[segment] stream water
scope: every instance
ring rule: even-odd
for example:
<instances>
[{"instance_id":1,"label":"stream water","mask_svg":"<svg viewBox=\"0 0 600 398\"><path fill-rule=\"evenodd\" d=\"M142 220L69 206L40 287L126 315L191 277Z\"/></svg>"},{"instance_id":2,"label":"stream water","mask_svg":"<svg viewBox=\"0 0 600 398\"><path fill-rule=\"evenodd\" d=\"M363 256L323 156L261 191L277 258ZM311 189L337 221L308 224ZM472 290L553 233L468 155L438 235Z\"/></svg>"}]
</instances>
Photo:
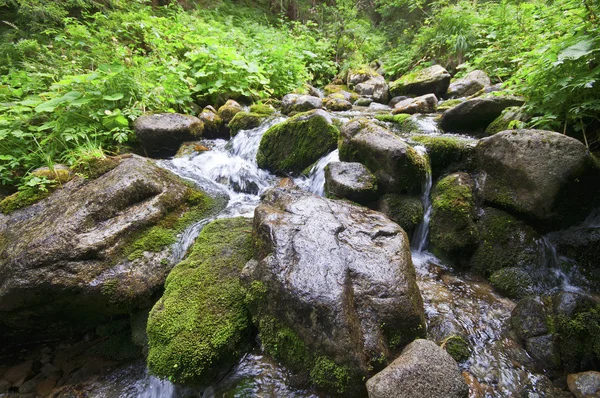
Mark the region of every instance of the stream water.
<instances>
[{"instance_id":1,"label":"stream water","mask_svg":"<svg viewBox=\"0 0 600 398\"><path fill-rule=\"evenodd\" d=\"M430 194L432 182L430 173L423 185L422 199L425 209L425 217L412 239L412 254L419 286L423 297L429 329L451 328L467 338L472 348L472 355L460 368L479 381L480 387L471 390L471 397L543 396L545 376L532 372L528 355L509 338L507 323L515 303L496 294L487 282L473 275L455 272L426 250L431 210ZM211 150L160 162L162 166L194 182L207 191L230 197L228 205L216 218L243 216L251 217L262 193L279 182L279 178L258 167L255 159L261 137L269 127L282 121L283 117L274 117L256 129L239 132L231 141L217 140L201 142ZM258 346L253 352L245 356L235 368L221 381L203 392L178 389L166 381L161 381L148 375L142 362L136 363L120 369L99 382L94 396L161 398L192 396L207 398L220 397L318 397L313 392L294 389L288 386L285 370L262 354ZM319 195L324 195L324 169L328 163L339 160L337 149L317 162L307 177L298 177L294 181L298 187ZM202 228L210 220L205 220L187 231L180 239L173 252L173 256L181 258ZM423 117L417 119L425 134L440 134L433 118ZM336 113L334 117L344 120L361 115L372 115L373 110L367 108ZM548 262L556 261L552 269L559 269L555 251L549 237L539 243L547 247ZM561 276L563 289L573 289L565 275ZM424 147L418 147L418 151L425 152Z\"/></svg>"}]
</instances>

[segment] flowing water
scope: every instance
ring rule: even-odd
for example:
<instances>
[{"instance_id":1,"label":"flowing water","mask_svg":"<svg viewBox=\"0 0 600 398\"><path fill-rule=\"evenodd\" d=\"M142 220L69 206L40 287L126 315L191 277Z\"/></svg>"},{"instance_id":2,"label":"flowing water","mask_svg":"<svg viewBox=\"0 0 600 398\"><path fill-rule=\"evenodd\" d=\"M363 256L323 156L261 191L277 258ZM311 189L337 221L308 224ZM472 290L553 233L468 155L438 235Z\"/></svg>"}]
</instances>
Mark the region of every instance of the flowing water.
<instances>
[{"instance_id":1,"label":"flowing water","mask_svg":"<svg viewBox=\"0 0 600 398\"><path fill-rule=\"evenodd\" d=\"M412 238L412 255L417 274L417 281L422 294L431 339L436 339L432 331L449 328L466 337L472 349L471 357L461 365L462 370L478 380L480 386L471 390L471 397L543 396L544 376L531 372L531 361L523 349L509 338L508 322L515 303L496 294L488 283L476 276L454 271L426 250L432 208L430 197L432 178L429 172L423 186L422 199L426 216ZM243 216L251 217L262 193L278 183L279 179L267 171L259 169L255 160L261 137L269 127L282 121L283 117L274 117L258 128L241 132L230 141L218 140L203 142L210 150L160 162L162 166L195 183L208 192L230 198L227 207L214 218ZM261 353L259 347L245 357L225 378L203 392L177 389L167 381L161 381L149 376L140 363L121 369L109 376L107 390L97 396L118 397L139 397L143 398L193 396L206 398L223 397L317 397L312 392L294 389L288 386L286 374L282 368ZM340 159L337 149L324 157L315 164L307 177L296 178L294 182L301 188L319 195L324 195L324 171L327 164ZM202 228L209 220L204 220L186 231L174 249L174 257L181 258ZM539 242L545 248L548 268L559 270L559 260L548 236ZM426 134L440 134L433 117L419 117L418 122ZM373 111L368 109L356 110L333 114L342 122L356 116L372 115ZM569 279L562 278L562 288L570 288ZM425 155L424 147L417 147ZM598 222L600 216L589 223Z\"/></svg>"}]
</instances>

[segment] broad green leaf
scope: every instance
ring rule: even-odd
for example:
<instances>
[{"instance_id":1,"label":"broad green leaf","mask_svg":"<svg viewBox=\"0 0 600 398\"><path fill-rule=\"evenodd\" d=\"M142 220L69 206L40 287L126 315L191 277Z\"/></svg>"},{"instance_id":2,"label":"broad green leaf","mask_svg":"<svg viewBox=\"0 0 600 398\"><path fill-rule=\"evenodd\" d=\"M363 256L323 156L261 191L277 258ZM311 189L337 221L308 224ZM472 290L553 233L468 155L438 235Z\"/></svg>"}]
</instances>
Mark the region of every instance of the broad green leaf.
<instances>
[{"instance_id":1,"label":"broad green leaf","mask_svg":"<svg viewBox=\"0 0 600 398\"><path fill-rule=\"evenodd\" d=\"M105 100L112 101L117 101L123 98L125 94L121 93L115 93L115 94L103 96L104 101Z\"/></svg>"},{"instance_id":2,"label":"broad green leaf","mask_svg":"<svg viewBox=\"0 0 600 398\"><path fill-rule=\"evenodd\" d=\"M565 59L569 59L576 60L593 52L594 50L594 42L591 38L586 40L582 40L577 43L573 45L568 47L558 54L558 60L561 61Z\"/></svg>"}]
</instances>

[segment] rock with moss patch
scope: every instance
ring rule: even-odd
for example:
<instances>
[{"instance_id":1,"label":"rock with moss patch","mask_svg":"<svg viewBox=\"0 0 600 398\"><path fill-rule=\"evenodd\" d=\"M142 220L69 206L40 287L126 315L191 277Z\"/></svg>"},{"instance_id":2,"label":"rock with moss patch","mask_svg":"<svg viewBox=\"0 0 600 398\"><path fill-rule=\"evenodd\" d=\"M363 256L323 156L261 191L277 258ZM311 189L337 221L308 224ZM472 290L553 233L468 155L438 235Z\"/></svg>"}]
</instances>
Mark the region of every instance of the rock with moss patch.
<instances>
[{"instance_id":1,"label":"rock with moss patch","mask_svg":"<svg viewBox=\"0 0 600 398\"><path fill-rule=\"evenodd\" d=\"M482 213L476 223L480 239L479 245L473 255L470 262L472 268L488 278L497 270L508 267L515 267L524 268L538 264L541 253L541 249L537 242L541 237L535 230L522 221L517 219L505 212L491 208L482 208Z\"/></svg>"},{"instance_id":2,"label":"rock with moss patch","mask_svg":"<svg viewBox=\"0 0 600 398\"><path fill-rule=\"evenodd\" d=\"M399 132L403 134L412 134L423 133L421 128L415 119L413 115L400 113L402 114L389 115L391 114L385 114L375 115L375 119L385 122L392 123L392 127L395 132Z\"/></svg>"},{"instance_id":3,"label":"rock with moss patch","mask_svg":"<svg viewBox=\"0 0 600 398\"><path fill-rule=\"evenodd\" d=\"M463 337L459 335L452 335L443 340L441 346L455 361L459 363L464 362L470 357L471 353L471 349L469 344L467 340Z\"/></svg>"},{"instance_id":4,"label":"rock with moss patch","mask_svg":"<svg viewBox=\"0 0 600 398\"><path fill-rule=\"evenodd\" d=\"M171 246L176 240L175 236L191 223L207 216L217 205L217 201L189 186L173 174L156 166L153 161L135 155L121 160L117 167L94 180L73 179L46 199L31 206L0 217L0 335L5 342L11 339L34 339L42 335L47 338L94 325L107 317L125 313L151 305L172 266Z\"/></svg>"},{"instance_id":5,"label":"rock with moss patch","mask_svg":"<svg viewBox=\"0 0 600 398\"><path fill-rule=\"evenodd\" d=\"M450 172L458 170L470 170L473 166L475 142L477 141L458 137L435 136L429 135L415 135L410 137L410 139L422 145L427 149L427 153L429 157L432 174L434 179L442 175L446 172Z\"/></svg>"},{"instance_id":6,"label":"rock with moss patch","mask_svg":"<svg viewBox=\"0 0 600 398\"><path fill-rule=\"evenodd\" d=\"M488 203L526 217L540 223L556 227L571 225L583 219L598 204L600 184L600 167L597 161L583 144L575 139L559 133L539 130L505 131L479 141L475 150L478 169L485 175L481 188L482 198Z\"/></svg>"},{"instance_id":7,"label":"rock with moss patch","mask_svg":"<svg viewBox=\"0 0 600 398\"><path fill-rule=\"evenodd\" d=\"M528 272L521 268L513 267L506 267L508 268L503 268L493 273L490 278L490 281L495 288L503 294L510 298L517 299L522 298L532 293L533 280L532 279Z\"/></svg>"},{"instance_id":8,"label":"rock with moss patch","mask_svg":"<svg viewBox=\"0 0 600 398\"><path fill-rule=\"evenodd\" d=\"M466 133L471 135L480 136L484 135L484 130L501 114L504 109L510 107L523 105L524 101L522 98L514 97L486 97L484 98L476 98L467 100L445 111L442 115L440 121L440 126L444 131L458 133Z\"/></svg>"},{"instance_id":9,"label":"rock with moss patch","mask_svg":"<svg viewBox=\"0 0 600 398\"><path fill-rule=\"evenodd\" d=\"M591 218L581 225L553 234L552 240L556 247L558 253L576 261L578 271L582 273L591 281L590 288L595 291L600 291L600 262L597 260L600 259L600 213L598 213L595 218Z\"/></svg>"},{"instance_id":10,"label":"rock with moss patch","mask_svg":"<svg viewBox=\"0 0 600 398\"><path fill-rule=\"evenodd\" d=\"M229 133L222 119L219 115L206 109L197 116L202 121L204 126L203 137L208 139L223 138L229 138Z\"/></svg>"},{"instance_id":11,"label":"rock with moss patch","mask_svg":"<svg viewBox=\"0 0 600 398\"><path fill-rule=\"evenodd\" d=\"M469 260L479 243L479 232L474 222L475 212L475 205L473 192L474 188L474 181L468 174L461 172L449 175L437 183L432 193L432 210L430 238L434 253L439 256L458 265L468 264Z\"/></svg>"},{"instance_id":12,"label":"rock with moss patch","mask_svg":"<svg viewBox=\"0 0 600 398\"><path fill-rule=\"evenodd\" d=\"M169 157L175 154L183 142L197 140L201 138L203 132L204 126L202 121L195 117L186 115L171 113L146 115L138 117L134 123L133 127L138 140L148 155L152 157Z\"/></svg>"},{"instance_id":13,"label":"rock with moss patch","mask_svg":"<svg viewBox=\"0 0 600 398\"><path fill-rule=\"evenodd\" d=\"M164 294L151 311L148 322L149 351L147 361L149 370L154 374L178 384L192 384L196 386L210 386L232 368L246 352L251 345L252 333L251 319L244 304L245 293L240 280L241 270L253 254L252 220L244 218L216 220L205 227L196 240L189 256L171 271L166 281Z\"/></svg>"},{"instance_id":14,"label":"rock with moss patch","mask_svg":"<svg viewBox=\"0 0 600 398\"><path fill-rule=\"evenodd\" d=\"M377 178L379 186L387 193L401 193L416 194L420 193L422 183L425 179L427 171L426 159L402 139L367 119L362 118L353 120L343 126L339 143L340 157L341 161L358 162L364 164Z\"/></svg>"},{"instance_id":15,"label":"rock with moss patch","mask_svg":"<svg viewBox=\"0 0 600 398\"><path fill-rule=\"evenodd\" d=\"M321 110L317 110L300 114L270 128L262 137L257 155L258 166L280 174L291 173L299 173L335 148L340 131L335 127L329 114Z\"/></svg>"},{"instance_id":16,"label":"rock with moss patch","mask_svg":"<svg viewBox=\"0 0 600 398\"><path fill-rule=\"evenodd\" d=\"M367 387L369 394L369 398L467 398L469 391L468 387L455 360L445 351L429 340L418 339L405 348L401 355L385 369L367 381Z\"/></svg>"},{"instance_id":17,"label":"rock with moss patch","mask_svg":"<svg viewBox=\"0 0 600 398\"><path fill-rule=\"evenodd\" d=\"M361 68L353 69L349 69L346 77L346 81L349 87L352 88L357 85L361 83L365 82L373 78L381 77L376 71L368 67Z\"/></svg>"},{"instance_id":18,"label":"rock with moss patch","mask_svg":"<svg viewBox=\"0 0 600 398\"><path fill-rule=\"evenodd\" d=\"M410 94L419 96L432 93L436 95L437 98L441 98L445 95L450 83L451 77L447 70L438 64L415 72L412 72L391 83L389 89L392 96L398 96Z\"/></svg>"},{"instance_id":19,"label":"rock with moss patch","mask_svg":"<svg viewBox=\"0 0 600 398\"><path fill-rule=\"evenodd\" d=\"M503 110L501 115L497 117L494 121L489 124L484 133L485 136L490 136L497 133L502 131L518 129L522 127L527 119L527 117L520 107L510 107Z\"/></svg>"},{"instance_id":20,"label":"rock with moss patch","mask_svg":"<svg viewBox=\"0 0 600 398\"><path fill-rule=\"evenodd\" d=\"M254 104L250 106L250 112L253 113L264 115L268 116L273 114L277 111L270 105L264 104Z\"/></svg>"},{"instance_id":21,"label":"rock with moss patch","mask_svg":"<svg viewBox=\"0 0 600 398\"><path fill-rule=\"evenodd\" d=\"M323 103L320 98L308 95L288 94L282 98L282 113L287 114L293 114L317 109L321 109L323 107Z\"/></svg>"},{"instance_id":22,"label":"rock with moss patch","mask_svg":"<svg viewBox=\"0 0 600 398\"><path fill-rule=\"evenodd\" d=\"M344 111L352 109L352 103L342 98L332 97L328 97L323 100L324 107L325 106L328 110L335 111Z\"/></svg>"},{"instance_id":23,"label":"rock with moss patch","mask_svg":"<svg viewBox=\"0 0 600 398\"><path fill-rule=\"evenodd\" d=\"M60 164L56 164L51 168L46 166L35 169L31 173L33 176L45 178L49 180L55 181L60 184L63 184L69 181L73 176L71 169L68 166Z\"/></svg>"},{"instance_id":24,"label":"rock with moss patch","mask_svg":"<svg viewBox=\"0 0 600 398\"><path fill-rule=\"evenodd\" d=\"M414 196L391 194L386 194L381 198L377 204L376 209L385 214L392 220L399 224L406 233L411 236L423 219L424 213L423 205L420 198Z\"/></svg>"},{"instance_id":25,"label":"rock with moss patch","mask_svg":"<svg viewBox=\"0 0 600 398\"><path fill-rule=\"evenodd\" d=\"M325 169L325 192L329 197L347 199L358 203L365 204L373 200L377 193L377 182L375 177L365 166L360 163L338 162L332 162L327 165Z\"/></svg>"},{"instance_id":26,"label":"rock with moss patch","mask_svg":"<svg viewBox=\"0 0 600 398\"><path fill-rule=\"evenodd\" d=\"M254 230L258 247L257 262L248 264L244 272L262 294L252 307L265 349L298 375L303 374L314 384L327 392L355 396L365 396L363 377L368 377L394 359L404 345L426 332L422 301L417 285L407 237L400 227L381 214L347 202L326 199L299 190L276 188L267 192L254 214Z\"/></svg>"},{"instance_id":27,"label":"rock with moss patch","mask_svg":"<svg viewBox=\"0 0 600 398\"><path fill-rule=\"evenodd\" d=\"M371 96L375 102L383 104L387 104L389 100L389 90L388 86L383 77L379 75L376 75L363 82L357 84L354 88L356 92L360 95L365 96Z\"/></svg>"},{"instance_id":28,"label":"rock with moss patch","mask_svg":"<svg viewBox=\"0 0 600 398\"><path fill-rule=\"evenodd\" d=\"M464 99L449 99L451 100L446 100L439 102L438 103L437 108L437 112L443 112L456 106L460 104L466 100Z\"/></svg>"},{"instance_id":29,"label":"rock with moss patch","mask_svg":"<svg viewBox=\"0 0 600 398\"><path fill-rule=\"evenodd\" d=\"M233 118L239 112L243 111L243 107L239 103L234 100L229 99L231 100L227 100L225 104L218 109L218 115L224 124L228 124Z\"/></svg>"},{"instance_id":30,"label":"rock with moss patch","mask_svg":"<svg viewBox=\"0 0 600 398\"><path fill-rule=\"evenodd\" d=\"M357 106L368 107L373 101L373 99L369 97L361 97L354 102L354 105Z\"/></svg>"},{"instance_id":31,"label":"rock with moss patch","mask_svg":"<svg viewBox=\"0 0 600 398\"><path fill-rule=\"evenodd\" d=\"M260 126L267 116L263 114L254 113L250 112L238 112L234 117L229 123L229 126L231 137L235 137L240 130L247 130L255 128Z\"/></svg>"},{"instance_id":32,"label":"rock with moss patch","mask_svg":"<svg viewBox=\"0 0 600 398\"><path fill-rule=\"evenodd\" d=\"M484 71L476 70L469 73L463 77L451 83L448 88L446 95L447 98L466 97L472 95L485 88L491 86L491 81L488 75Z\"/></svg>"},{"instance_id":33,"label":"rock with moss patch","mask_svg":"<svg viewBox=\"0 0 600 398\"><path fill-rule=\"evenodd\" d=\"M437 99L435 95L431 94L427 94L420 97L406 99L395 104L392 114L412 114L419 113L423 114L430 113L435 113L437 104Z\"/></svg>"}]
</instances>

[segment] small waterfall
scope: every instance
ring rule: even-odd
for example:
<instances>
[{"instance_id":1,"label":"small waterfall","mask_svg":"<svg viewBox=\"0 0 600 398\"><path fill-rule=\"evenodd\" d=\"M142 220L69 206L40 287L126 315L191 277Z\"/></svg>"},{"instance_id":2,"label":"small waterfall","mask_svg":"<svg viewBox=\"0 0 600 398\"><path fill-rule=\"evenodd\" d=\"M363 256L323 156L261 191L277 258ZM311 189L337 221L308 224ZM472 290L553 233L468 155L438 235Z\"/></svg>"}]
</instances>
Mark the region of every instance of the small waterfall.
<instances>
[{"instance_id":1,"label":"small waterfall","mask_svg":"<svg viewBox=\"0 0 600 398\"><path fill-rule=\"evenodd\" d=\"M415 146L414 148L427 160L427 173L425 181L423 185L421 201L422 201L424 209L424 216L422 221L417 228L413 235L413 239L411 245L413 250L420 254L426 249L429 230L429 226L432 209L432 205L430 197L432 186L432 175L426 148L423 146Z\"/></svg>"},{"instance_id":2,"label":"small waterfall","mask_svg":"<svg viewBox=\"0 0 600 398\"><path fill-rule=\"evenodd\" d=\"M339 156L339 151L336 149L327 155L321 158L312 168L309 173L308 177L302 177L295 179L296 185L312 193L323 197L325 193L325 168L329 163L340 161Z\"/></svg>"},{"instance_id":3,"label":"small waterfall","mask_svg":"<svg viewBox=\"0 0 600 398\"><path fill-rule=\"evenodd\" d=\"M175 396L175 387L172 383L167 380L160 380L152 376L150 376L146 385L144 389L139 393L138 398L171 398Z\"/></svg>"}]
</instances>

